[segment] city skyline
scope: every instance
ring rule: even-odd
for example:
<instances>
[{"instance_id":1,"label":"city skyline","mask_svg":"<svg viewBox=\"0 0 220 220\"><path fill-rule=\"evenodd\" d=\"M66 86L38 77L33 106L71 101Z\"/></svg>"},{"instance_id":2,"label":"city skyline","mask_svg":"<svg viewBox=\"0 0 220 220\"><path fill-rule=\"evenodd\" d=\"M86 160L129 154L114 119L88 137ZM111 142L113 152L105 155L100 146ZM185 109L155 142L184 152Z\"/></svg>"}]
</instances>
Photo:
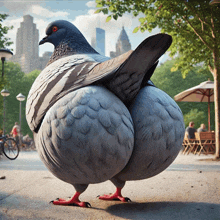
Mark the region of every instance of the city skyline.
<instances>
[{"instance_id":1,"label":"city skyline","mask_svg":"<svg viewBox=\"0 0 220 220\"><path fill-rule=\"evenodd\" d=\"M91 45L96 51L102 55L106 56L105 51L105 30L104 30L100 28L95 28L93 35L91 39Z\"/></svg>"},{"instance_id":2,"label":"city skyline","mask_svg":"<svg viewBox=\"0 0 220 220\"><path fill-rule=\"evenodd\" d=\"M106 42L106 56L110 56L110 51L115 50L115 46L119 35L123 26L128 34L131 45L131 49L135 50L134 49L147 37L160 32L159 28L154 30L151 33L147 32L142 33L140 32L136 33L132 33L134 28L139 25L138 17L133 17L132 14L127 14L120 18L116 21L112 19L110 22L105 22L107 15L101 14L93 14L97 10L95 1L46 1L42 0L28 1L20 1L12 0L8 1L4 0L0 2L0 12L9 14L9 16L4 22L3 20L3 25L9 26L13 25L14 29L9 31L7 37L10 37L14 44L8 49L12 48L14 53L17 51L15 50L16 44L15 40L16 36L16 33L23 16L29 14L34 17L34 23L36 23L36 26L39 31L39 40L45 36L45 30L48 24L53 21L61 19L70 21L78 28L86 38L88 42L92 43L91 42L92 31L97 27L105 30ZM53 45L47 43L44 45L39 47L39 55L42 56L45 51L54 51ZM166 54L165 56L166 60L168 57ZM164 63L164 59L161 59Z\"/></svg>"},{"instance_id":3,"label":"city skyline","mask_svg":"<svg viewBox=\"0 0 220 220\"><path fill-rule=\"evenodd\" d=\"M33 17L29 15L25 15L24 17L23 15L23 20L20 24L20 26L17 30L16 37L16 53L11 57L10 61L14 62L19 63L23 72L27 74L28 73L36 69L40 70L44 69L52 53L50 52L44 52L43 56L39 58L39 49L38 45L39 39L39 32L37 28L36 29L36 25L33 21Z\"/></svg>"},{"instance_id":4,"label":"city skyline","mask_svg":"<svg viewBox=\"0 0 220 220\"><path fill-rule=\"evenodd\" d=\"M130 49L131 51L131 46L129 38L124 28L124 26L123 26L119 36L116 43L115 50L116 51L110 51L110 57L113 58L118 56L129 51Z\"/></svg>"},{"instance_id":5,"label":"city skyline","mask_svg":"<svg viewBox=\"0 0 220 220\"><path fill-rule=\"evenodd\" d=\"M33 22L34 18L30 15L23 16L23 20L20 24L20 26L17 30L16 37L16 53L11 57L10 61L19 63L23 72L28 73L36 69L40 70L44 69L49 60L52 53L47 51L40 57L39 54L38 41L39 43L39 32L37 28L35 23ZM118 56L130 50L131 50L131 45L127 34L123 26L119 36L118 37L117 42L115 46L115 51L110 51L110 57L113 58ZM96 51L102 55L105 55L105 30L99 28L95 28L93 35L91 39L91 45Z\"/></svg>"}]
</instances>

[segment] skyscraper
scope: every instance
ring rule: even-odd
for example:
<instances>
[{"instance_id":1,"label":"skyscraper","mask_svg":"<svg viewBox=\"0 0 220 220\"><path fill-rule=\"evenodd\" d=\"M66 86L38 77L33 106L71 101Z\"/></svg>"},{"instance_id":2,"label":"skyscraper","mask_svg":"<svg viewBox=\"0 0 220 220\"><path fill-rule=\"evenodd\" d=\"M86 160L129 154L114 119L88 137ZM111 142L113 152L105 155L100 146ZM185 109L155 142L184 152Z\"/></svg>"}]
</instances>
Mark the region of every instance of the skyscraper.
<instances>
[{"instance_id":1,"label":"skyscraper","mask_svg":"<svg viewBox=\"0 0 220 220\"><path fill-rule=\"evenodd\" d=\"M105 55L105 30L104 30L100 28L96 28L95 30L95 34L92 38L91 43L92 47L99 53L102 55Z\"/></svg>"},{"instance_id":2,"label":"skyscraper","mask_svg":"<svg viewBox=\"0 0 220 220\"><path fill-rule=\"evenodd\" d=\"M115 52L113 51L110 52L110 57L113 58L118 56L130 50L131 50L131 45L127 34L123 26L122 29L118 38L116 45L116 50Z\"/></svg>"},{"instance_id":3,"label":"skyscraper","mask_svg":"<svg viewBox=\"0 0 220 220\"><path fill-rule=\"evenodd\" d=\"M23 72L28 73L36 69L42 70L45 66L47 64L43 65L42 64L42 59L43 63L47 63L49 59L48 56L45 56L46 61L41 58L40 60L39 55L39 44L38 46L39 38L39 32L37 28L36 29L36 24L33 23L33 17L29 15L25 15L24 17L23 15L23 22L20 23L20 26L17 31L16 40L16 54L9 60L13 62L18 62L21 66Z\"/></svg>"}]
</instances>

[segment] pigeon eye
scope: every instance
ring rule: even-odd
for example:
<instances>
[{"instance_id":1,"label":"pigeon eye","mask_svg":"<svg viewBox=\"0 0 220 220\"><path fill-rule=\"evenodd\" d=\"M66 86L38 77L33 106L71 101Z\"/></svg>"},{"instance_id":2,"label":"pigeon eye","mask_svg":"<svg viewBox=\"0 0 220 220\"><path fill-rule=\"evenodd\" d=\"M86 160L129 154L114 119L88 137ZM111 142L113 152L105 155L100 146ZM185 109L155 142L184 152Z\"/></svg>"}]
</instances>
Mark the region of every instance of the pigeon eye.
<instances>
[{"instance_id":1,"label":"pigeon eye","mask_svg":"<svg viewBox=\"0 0 220 220\"><path fill-rule=\"evenodd\" d=\"M52 29L53 32L56 32L58 29L55 25Z\"/></svg>"}]
</instances>

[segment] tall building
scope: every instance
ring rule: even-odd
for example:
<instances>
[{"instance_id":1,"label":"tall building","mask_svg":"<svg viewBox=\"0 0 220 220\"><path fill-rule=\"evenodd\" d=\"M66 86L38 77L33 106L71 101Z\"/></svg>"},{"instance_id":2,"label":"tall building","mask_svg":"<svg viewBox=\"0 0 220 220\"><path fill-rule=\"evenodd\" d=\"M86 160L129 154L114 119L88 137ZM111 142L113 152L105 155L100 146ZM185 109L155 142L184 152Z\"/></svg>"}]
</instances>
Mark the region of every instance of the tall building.
<instances>
[{"instance_id":1,"label":"tall building","mask_svg":"<svg viewBox=\"0 0 220 220\"><path fill-rule=\"evenodd\" d=\"M130 50L131 50L131 45L127 34L123 26L122 29L118 38L116 45L116 51L114 52L115 51L110 51L110 57L113 58L118 56Z\"/></svg>"},{"instance_id":2,"label":"tall building","mask_svg":"<svg viewBox=\"0 0 220 220\"><path fill-rule=\"evenodd\" d=\"M100 28L96 28L95 31L95 33L91 40L91 44L94 49L99 53L102 55L105 55L105 30L104 30Z\"/></svg>"},{"instance_id":3,"label":"tall building","mask_svg":"<svg viewBox=\"0 0 220 220\"><path fill-rule=\"evenodd\" d=\"M23 22L20 23L20 26L17 31L16 40L16 53L10 60L10 61L19 63L23 72L28 73L36 69L42 70L46 65L47 62L49 61L48 54L42 57L39 57L39 32L37 28L35 23L33 23L33 17L29 15L25 15L24 17L23 15Z\"/></svg>"}]
</instances>

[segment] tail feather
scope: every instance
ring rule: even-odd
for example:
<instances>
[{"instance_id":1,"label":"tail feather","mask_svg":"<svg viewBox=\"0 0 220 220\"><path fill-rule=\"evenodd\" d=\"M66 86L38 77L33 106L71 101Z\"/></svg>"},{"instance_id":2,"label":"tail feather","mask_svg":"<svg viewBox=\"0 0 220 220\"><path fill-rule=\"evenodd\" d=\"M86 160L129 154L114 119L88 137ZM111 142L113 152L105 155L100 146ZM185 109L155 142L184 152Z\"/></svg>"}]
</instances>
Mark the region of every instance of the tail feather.
<instances>
[{"instance_id":1,"label":"tail feather","mask_svg":"<svg viewBox=\"0 0 220 220\"><path fill-rule=\"evenodd\" d=\"M144 77L142 81L141 88L145 87L145 86L149 85L149 75L151 75L152 76L159 62L158 60L147 72Z\"/></svg>"},{"instance_id":2,"label":"tail feather","mask_svg":"<svg viewBox=\"0 0 220 220\"><path fill-rule=\"evenodd\" d=\"M141 43L137 48L129 57L119 68L114 75L114 77L109 81L105 82L105 86L114 93L127 105L129 105L138 93L142 86L144 85L143 80L146 82L150 79L156 67L158 59L163 55L170 46L172 42L172 36L165 34L158 34L148 38Z\"/></svg>"}]
</instances>

